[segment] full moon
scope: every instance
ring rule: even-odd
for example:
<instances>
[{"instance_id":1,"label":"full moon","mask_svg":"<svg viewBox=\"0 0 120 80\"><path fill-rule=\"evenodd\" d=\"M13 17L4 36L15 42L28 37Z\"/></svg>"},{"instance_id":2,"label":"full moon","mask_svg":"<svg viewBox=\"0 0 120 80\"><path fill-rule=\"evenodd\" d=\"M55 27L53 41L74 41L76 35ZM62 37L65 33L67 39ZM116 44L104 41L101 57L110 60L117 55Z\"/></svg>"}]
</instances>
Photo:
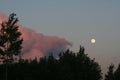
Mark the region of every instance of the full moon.
<instances>
[{"instance_id":1,"label":"full moon","mask_svg":"<svg viewBox=\"0 0 120 80\"><path fill-rule=\"evenodd\" d=\"M95 44L94 43L97 41L95 39L91 39L91 43Z\"/></svg>"}]
</instances>

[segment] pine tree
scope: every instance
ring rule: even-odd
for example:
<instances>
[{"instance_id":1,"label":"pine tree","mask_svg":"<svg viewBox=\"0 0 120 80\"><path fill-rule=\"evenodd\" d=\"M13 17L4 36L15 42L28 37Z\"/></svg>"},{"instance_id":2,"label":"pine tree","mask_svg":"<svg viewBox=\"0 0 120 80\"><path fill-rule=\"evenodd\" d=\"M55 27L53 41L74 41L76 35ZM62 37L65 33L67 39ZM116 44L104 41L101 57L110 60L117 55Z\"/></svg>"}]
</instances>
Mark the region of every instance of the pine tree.
<instances>
[{"instance_id":1,"label":"pine tree","mask_svg":"<svg viewBox=\"0 0 120 80\"><path fill-rule=\"evenodd\" d=\"M10 63L14 61L14 56L18 56L21 51L22 46L21 46L23 39L19 36L21 36L21 32L18 31L19 26L16 24L18 22L18 18L15 18L16 14L12 13L12 15L11 13L8 19L8 21L2 22L1 26L0 27L0 54L1 58L3 61L3 63L7 63L6 62Z\"/></svg>"},{"instance_id":2,"label":"pine tree","mask_svg":"<svg viewBox=\"0 0 120 80\"><path fill-rule=\"evenodd\" d=\"M115 76L115 80L120 80L120 63L114 73Z\"/></svg>"},{"instance_id":3,"label":"pine tree","mask_svg":"<svg viewBox=\"0 0 120 80\"><path fill-rule=\"evenodd\" d=\"M65 51L62 55L61 53L58 61L59 63L58 62L59 66L59 71L58 71L60 76L60 80L101 80L102 78L101 73L101 69L98 63L94 61L96 60L95 59L91 59L86 53L85 55L85 48L81 46L80 45L80 49L79 52L76 53L69 50Z\"/></svg>"},{"instance_id":4,"label":"pine tree","mask_svg":"<svg viewBox=\"0 0 120 80\"><path fill-rule=\"evenodd\" d=\"M111 64L108 69L109 69L106 75L105 76L105 80L115 80L114 73L114 66L115 65Z\"/></svg>"}]
</instances>

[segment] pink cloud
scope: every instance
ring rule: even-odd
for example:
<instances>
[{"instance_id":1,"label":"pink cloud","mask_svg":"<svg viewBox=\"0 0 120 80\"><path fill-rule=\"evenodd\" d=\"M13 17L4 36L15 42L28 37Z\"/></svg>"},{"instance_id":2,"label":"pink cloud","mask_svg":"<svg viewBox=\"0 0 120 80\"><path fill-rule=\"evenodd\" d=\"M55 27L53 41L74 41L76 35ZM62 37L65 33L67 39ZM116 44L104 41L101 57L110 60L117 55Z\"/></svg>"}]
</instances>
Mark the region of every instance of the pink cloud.
<instances>
[{"instance_id":1,"label":"pink cloud","mask_svg":"<svg viewBox=\"0 0 120 80\"><path fill-rule=\"evenodd\" d=\"M20 28L19 29L22 33L23 40L24 40L22 45L23 47L22 52L22 56L24 59L28 59L30 58L32 59L36 57L41 57L47 55L47 53L48 53L54 50L60 50L64 49L68 46L71 46L71 43L64 39L60 38L56 36L46 36L41 33L38 33L31 29L24 27L20 25ZM7 18L4 14L0 13L0 23L4 20L8 19Z\"/></svg>"}]
</instances>

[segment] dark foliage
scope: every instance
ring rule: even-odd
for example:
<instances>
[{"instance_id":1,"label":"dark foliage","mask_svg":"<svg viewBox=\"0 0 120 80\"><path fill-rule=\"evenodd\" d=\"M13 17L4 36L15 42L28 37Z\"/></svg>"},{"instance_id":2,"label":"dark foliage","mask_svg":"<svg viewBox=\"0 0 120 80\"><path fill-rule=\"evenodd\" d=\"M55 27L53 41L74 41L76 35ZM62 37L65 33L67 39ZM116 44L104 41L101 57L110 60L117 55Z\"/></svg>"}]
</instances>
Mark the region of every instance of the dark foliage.
<instances>
[{"instance_id":1,"label":"dark foliage","mask_svg":"<svg viewBox=\"0 0 120 80\"><path fill-rule=\"evenodd\" d=\"M108 69L109 69L106 75L105 76L105 80L115 80L114 73L114 66L115 65L111 64Z\"/></svg>"},{"instance_id":2,"label":"dark foliage","mask_svg":"<svg viewBox=\"0 0 120 80\"><path fill-rule=\"evenodd\" d=\"M9 70L8 75L8 80L50 80L48 79L53 80L101 80L101 71L100 67L97 62L96 63L94 59L91 59L85 54L84 49L83 47L80 47L80 51L75 53L69 50L66 50L66 51L59 54L59 58L56 59L52 54L48 57L46 57L40 58L40 61L37 61L37 59L31 60L20 60L20 62L19 63L9 64L8 68ZM4 73L3 69L1 68L4 68L4 65L1 65L0 68L0 78L1 78L0 80L4 80L2 76Z\"/></svg>"},{"instance_id":3,"label":"dark foliage","mask_svg":"<svg viewBox=\"0 0 120 80\"><path fill-rule=\"evenodd\" d=\"M109 69L106 75L105 76L105 80L120 80L120 63L119 65L115 71L114 70L114 65L113 64L109 66Z\"/></svg>"},{"instance_id":4,"label":"dark foliage","mask_svg":"<svg viewBox=\"0 0 120 80\"><path fill-rule=\"evenodd\" d=\"M119 65L115 72L114 71L115 80L120 80L120 63Z\"/></svg>"},{"instance_id":5,"label":"dark foliage","mask_svg":"<svg viewBox=\"0 0 120 80\"><path fill-rule=\"evenodd\" d=\"M15 18L16 14L12 13L11 15L10 13L10 17L9 15L8 21L1 22L3 23L0 25L0 63L4 64L2 66L1 64L0 70L0 74L1 72L0 77L1 79L0 80L10 80L8 79L9 77L10 76L14 74L15 76L15 73L13 73L12 69L14 66L10 64L12 63L16 60L16 56L18 56L20 54L22 46L21 46L23 39L20 38L21 34L22 33L18 31L19 26L17 25L18 19L19 18Z\"/></svg>"},{"instance_id":6,"label":"dark foliage","mask_svg":"<svg viewBox=\"0 0 120 80\"><path fill-rule=\"evenodd\" d=\"M18 27L20 27L16 24L18 21L18 19L14 17L17 15L13 13L11 14L10 15L8 19L8 21L1 22L3 23L0 25L0 61L1 59L3 63L8 62L6 63L10 63L14 61L14 56L18 55L21 51L21 47L22 49L21 45L23 40L20 38L21 34L22 33L18 31Z\"/></svg>"}]
</instances>

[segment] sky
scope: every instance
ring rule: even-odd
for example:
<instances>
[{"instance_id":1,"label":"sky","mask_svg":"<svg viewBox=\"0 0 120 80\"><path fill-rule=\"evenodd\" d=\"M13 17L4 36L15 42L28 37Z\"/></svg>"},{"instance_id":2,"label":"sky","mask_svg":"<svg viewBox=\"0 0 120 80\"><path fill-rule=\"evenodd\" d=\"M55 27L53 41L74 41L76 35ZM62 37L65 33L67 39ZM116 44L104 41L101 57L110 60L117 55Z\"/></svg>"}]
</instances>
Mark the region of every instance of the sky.
<instances>
[{"instance_id":1,"label":"sky","mask_svg":"<svg viewBox=\"0 0 120 80\"><path fill-rule=\"evenodd\" d=\"M37 33L41 33L47 36L56 36L64 39L72 44L72 45L71 49L74 51L78 51L80 45L84 46L86 51L85 51L91 58L95 58L97 62L99 62L103 70L106 71L106 68L112 63L116 64L117 66L119 62L120 63L120 17L120 0L9 0L0 0L0 12L1 12L7 16L12 13L16 13L19 18L19 23L23 26L29 29L36 31ZM91 44L90 40L93 38L97 39L95 44Z\"/></svg>"}]
</instances>

